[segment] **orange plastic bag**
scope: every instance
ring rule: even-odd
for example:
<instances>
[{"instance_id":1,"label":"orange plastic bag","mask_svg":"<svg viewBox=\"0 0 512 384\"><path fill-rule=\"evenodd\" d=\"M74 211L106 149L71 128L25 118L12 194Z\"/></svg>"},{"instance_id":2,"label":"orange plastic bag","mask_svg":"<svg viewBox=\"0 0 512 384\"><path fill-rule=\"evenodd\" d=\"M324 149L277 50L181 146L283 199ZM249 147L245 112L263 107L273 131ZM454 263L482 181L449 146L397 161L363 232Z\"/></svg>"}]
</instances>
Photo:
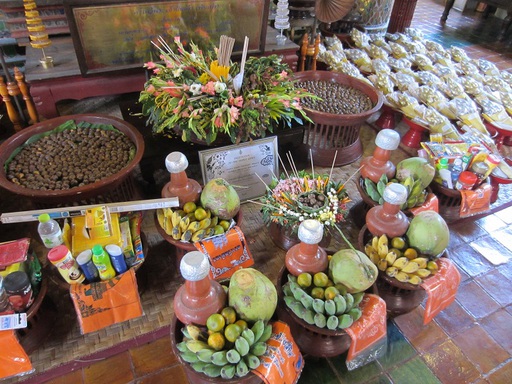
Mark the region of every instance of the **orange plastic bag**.
<instances>
[{"instance_id":1,"label":"orange plastic bag","mask_svg":"<svg viewBox=\"0 0 512 384\"><path fill-rule=\"evenodd\" d=\"M211 279L226 279L232 276L235 271L242 268L247 268L253 265L254 261L248 247L243 233L238 226L233 226L227 233L194 243L195 247L209 258L211 266L210 275Z\"/></svg>"},{"instance_id":2,"label":"orange plastic bag","mask_svg":"<svg viewBox=\"0 0 512 384\"><path fill-rule=\"evenodd\" d=\"M384 300L378 296L373 294L365 294L363 299L360 304L362 312L362 316L349 327L344 329L351 338L351 342L347 357L347 362L354 359L366 349L371 347L381 340L387 337L387 323L386 304Z\"/></svg>"},{"instance_id":3,"label":"orange plastic bag","mask_svg":"<svg viewBox=\"0 0 512 384\"><path fill-rule=\"evenodd\" d=\"M0 332L0 378L2 379L15 376L19 376L30 373L34 370L28 356L23 348L20 344L17 338L14 330L5 330Z\"/></svg>"},{"instance_id":4,"label":"orange plastic bag","mask_svg":"<svg viewBox=\"0 0 512 384\"><path fill-rule=\"evenodd\" d=\"M428 324L437 314L449 306L455 299L458 288L460 284L461 276L454 263L450 260L446 258L441 258L435 261L439 267L438 273L424 280L421 286L427 293L427 299L424 314L424 324Z\"/></svg>"},{"instance_id":5,"label":"orange plastic bag","mask_svg":"<svg viewBox=\"0 0 512 384\"><path fill-rule=\"evenodd\" d=\"M284 384L293 384L297 382L304 366L304 360L300 352L298 347L294 341L289 326L285 323L278 321L273 322L272 335L267 342L267 350L264 355L260 357L261 365L252 371L253 373L260 377L263 382L267 384L273 384L277 383Z\"/></svg>"},{"instance_id":6,"label":"orange plastic bag","mask_svg":"<svg viewBox=\"0 0 512 384\"><path fill-rule=\"evenodd\" d=\"M74 304L82 334L93 332L113 324L125 321L134 318L142 316L143 313L134 270L133 268L123 274L115 277L107 281L98 282L90 284L80 284L70 285L70 294Z\"/></svg>"},{"instance_id":7,"label":"orange plastic bag","mask_svg":"<svg viewBox=\"0 0 512 384\"><path fill-rule=\"evenodd\" d=\"M490 184L485 184L480 186L474 190L461 190L461 198L460 217L463 218L472 216L489 211L490 209L490 203L492 188Z\"/></svg>"}]
</instances>

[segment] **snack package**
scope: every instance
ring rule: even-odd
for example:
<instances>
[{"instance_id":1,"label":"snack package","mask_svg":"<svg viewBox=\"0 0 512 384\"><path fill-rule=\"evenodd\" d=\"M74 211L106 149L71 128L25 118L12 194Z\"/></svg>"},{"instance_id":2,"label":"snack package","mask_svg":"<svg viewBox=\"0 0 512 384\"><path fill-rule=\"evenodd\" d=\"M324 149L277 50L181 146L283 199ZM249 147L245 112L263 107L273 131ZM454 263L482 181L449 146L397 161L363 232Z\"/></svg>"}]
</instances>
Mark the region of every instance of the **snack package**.
<instances>
[{"instance_id":1,"label":"snack package","mask_svg":"<svg viewBox=\"0 0 512 384\"><path fill-rule=\"evenodd\" d=\"M460 68L463 73L468 77L470 77L481 83L483 81L483 77L479 72L479 71L478 67L468 60L469 61L461 61L460 64Z\"/></svg>"},{"instance_id":2,"label":"snack package","mask_svg":"<svg viewBox=\"0 0 512 384\"><path fill-rule=\"evenodd\" d=\"M444 80L448 78L450 78L457 79L458 77L457 73L454 67L452 66L443 65L439 63L435 63L433 67L432 71L435 75Z\"/></svg>"},{"instance_id":3,"label":"snack package","mask_svg":"<svg viewBox=\"0 0 512 384\"><path fill-rule=\"evenodd\" d=\"M449 107L452 111L462 123L471 126L488 135L489 134L478 112L475 104L471 101L465 99L459 98L455 98L449 102Z\"/></svg>"},{"instance_id":4,"label":"snack package","mask_svg":"<svg viewBox=\"0 0 512 384\"><path fill-rule=\"evenodd\" d=\"M357 49L347 49L349 50L345 50L346 55L348 59L354 63L361 71L366 72L371 72L372 69L371 60L367 53L361 50Z\"/></svg>"},{"instance_id":5,"label":"snack package","mask_svg":"<svg viewBox=\"0 0 512 384\"><path fill-rule=\"evenodd\" d=\"M443 115L435 109L431 107L427 107L424 111L422 117L428 124L430 131L436 133L442 133L444 140L450 140L454 141L461 140L461 136L453 125L447 117Z\"/></svg>"},{"instance_id":6,"label":"snack package","mask_svg":"<svg viewBox=\"0 0 512 384\"><path fill-rule=\"evenodd\" d=\"M424 54L415 54L411 56L410 56L412 60L413 64L417 65L420 70L425 71L432 71L434 67L432 61Z\"/></svg>"},{"instance_id":7,"label":"snack package","mask_svg":"<svg viewBox=\"0 0 512 384\"><path fill-rule=\"evenodd\" d=\"M454 120L458 118L451 110L448 105L448 99L439 91L432 87L428 86L420 86L419 89L419 100L428 106L434 108L449 119Z\"/></svg>"},{"instance_id":8,"label":"snack package","mask_svg":"<svg viewBox=\"0 0 512 384\"><path fill-rule=\"evenodd\" d=\"M411 28L409 27L404 29L405 34L413 39L413 40L418 41L422 41L424 40L424 36L423 32L419 29L415 28Z\"/></svg>"},{"instance_id":9,"label":"snack package","mask_svg":"<svg viewBox=\"0 0 512 384\"><path fill-rule=\"evenodd\" d=\"M389 54L382 48L376 45L372 44L370 44L366 49L366 51L371 58L374 59L380 59L387 62Z\"/></svg>"},{"instance_id":10,"label":"snack package","mask_svg":"<svg viewBox=\"0 0 512 384\"><path fill-rule=\"evenodd\" d=\"M367 47L370 43L371 39L369 35L355 28L354 28L350 31L350 35L356 47L361 48Z\"/></svg>"},{"instance_id":11,"label":"snack package","mask_svg":"<svg viewBox=\"0 0 512 384\"><path fill-rule=\"evenodd\" d=\"M391 68L387 63L385 60L379 59L373 59L372 62L373 73L377 73L375 74L381 73L389 75L391 72Z\"/></svg>"},{"instance_id":12,"label":"snack package","mask_svg":"<svg viewBox=\"0 0 512 384\"><path fill-rule=\"evenodd\" d=\"M368 80L379 90L384 94L387 94L393 92L394 88L394 84L391 80L390 76L384 73L379 73L377 74L368 76Z\"/></svg>"},{"instance_id":13,"label":"snack package","mask_svg":"<svg viewBox=\"0 0 512 384\"><path fill-rule=\"evenodd\" d=\"M401 72L397 72L390 75L391 78L393 82L398 89L402 91L406 91L408 90L412 92L419 87L419 84L418 84L413 76L409 74Z\"/></svg>"},{"instance_id":14,"label":"snack package","mask_svg":"<svg viewBox=\"0 0 512 384\"><path fill-rule=\"evenodd\" d=\"M381 48L386 51L388 55L391 54L392 50L388 43L386 41L382 36L377 36L377 35L372 37L372 44Z\"/></svg>"},{"instance_id":15,"label":"snack package","mask_svg":"<svg viewBox=\"0 0 512 384\"><path fill-rule=\"evenodd\" d=\"M496 66L495 64L490 62L490 61L483 59L477 59L476 62L478 67L485 75L498 76L500 75L500 71Z\"/></svg>"},{"instance_id":16,"label":"snack package","mask_svg":"<svg viewBox=\"0 0 512 384\"><path fill-rule=\"evenodd\" d=\"M336 62L331 64L330 65L330 66L333 71L343 73L348 75L354 77L358 78L362 80L366 80L366 79L361 73L359 69L353 64L349 62Z\"/></svg>"},{"instance_id":17,"label":"snack package","mask_svg":"<svg viewBox=\"0 0 512 384\"><path fill-rule=\"evenodd\" d=\"M465 50L462 49L458 47L453 47L452 45L452 47L448 49L449 53L451 54L452 60L456 61L454 62L468 61L470 60L465 51Z\"/></svg>"},{"instance_id":18,"label":"snack package","mask_svg":"<svg viewBox=\"0 0 512 384\"><path fill-rule=\"evenodd\" d=\"M398 59L401 58L406 58L408 57L408 53L405 47L404 46L394 42L390 42L389 44L392 50L392 56Z\"/></svg>"},{"instance_id":19,"label":"snack package","mask_svg":"<svg viewBox=\"0 0 512 384\"><path fill-rule=\"evenodd\" d=\"M398 71L404 70L407 69L411 69L412 63L409 59L405 58L398 58L390 57L388 60L388 64L393 70Z\"/></svg>"},{"instance_id":20,"label":"snack package","mask_svg":"<svg viewBox=\"0 0 512 384\"><path fill-rule=\"evenodd\" d=\"M432 86L436 86L441 83L442 83L441 79L435 75L431 72L427 71L417 71L415 75L418 80L419 83L422 84Z\"/></svg>"}]
</instances>

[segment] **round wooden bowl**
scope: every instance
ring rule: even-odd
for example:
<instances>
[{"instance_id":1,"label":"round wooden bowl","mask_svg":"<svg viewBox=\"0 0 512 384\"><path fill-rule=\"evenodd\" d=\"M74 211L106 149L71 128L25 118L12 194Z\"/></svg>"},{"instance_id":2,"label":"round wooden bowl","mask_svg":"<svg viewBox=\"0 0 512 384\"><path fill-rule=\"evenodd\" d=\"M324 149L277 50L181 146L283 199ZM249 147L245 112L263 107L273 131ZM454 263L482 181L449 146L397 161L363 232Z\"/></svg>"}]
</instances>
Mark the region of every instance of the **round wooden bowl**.
<instances>
[{"instance_id":1,"label":"round wooden bowl","mask_svg":"<svg viewBox=\"0 0 512 384\"><path fill-rule=\"evenodd\" d=\"M76 114L54 118L37 123L13 135L0 145L0 186L14 194L25 197L36 203L42 203L49 206L55 205L59 206L82 202L86 204L89 199L95 199L99 196L105 197L103 202L128 201L134 198L133 185L122 185L129 177L133 169L139 164L144 152L144 140L142 136L134 126L122 120L112 116L97 114L93 115L83 114ZM96 182L79 187L63 190L36 190L23 187L13 183L7 179L4 165L14 151L34 135L53 130L69 120L80 121L99 124L110 124L128 136L136 147L136 154L125 167L116 173Z\"/></svg>"},{"instance_id":2,"label":"round wooden bowl","mask_svg":"<svg viewBox=\"0 0 512 384\"><path fill-rule=\"evenodd\" d=\"M245 376L241 378L235 377L233 379L211 378L202 373L196 372L190 365L181 358L179 350L177 348L177 344L183 340L181 329L184 325L179 321L175 315L173 316L170 329L171 345L173 352L182 364L190 384L210 384L214 383L231 384L261 384L262 380L256 375L250 372Z\"/></svg>"},{"instance_id":3,"label":"round wooden bowl","mask_svg":"<svg viewBox=\"0 0 512 384\"><path fill-rule=\"evenodd\" d=\"M320 357L330 357L337 356L347 351L350 347L351 339L349 335L343 330L330 330L326 328L320 328L314 325L310 325L295 315L286 305L284 301L284 295L282 287L287 281L288 270L284 266L280 271L277 279L278 305L276 310L278 318L289 325L294 339L302 353L309 356Z\"/></svg>"}]
</instances>

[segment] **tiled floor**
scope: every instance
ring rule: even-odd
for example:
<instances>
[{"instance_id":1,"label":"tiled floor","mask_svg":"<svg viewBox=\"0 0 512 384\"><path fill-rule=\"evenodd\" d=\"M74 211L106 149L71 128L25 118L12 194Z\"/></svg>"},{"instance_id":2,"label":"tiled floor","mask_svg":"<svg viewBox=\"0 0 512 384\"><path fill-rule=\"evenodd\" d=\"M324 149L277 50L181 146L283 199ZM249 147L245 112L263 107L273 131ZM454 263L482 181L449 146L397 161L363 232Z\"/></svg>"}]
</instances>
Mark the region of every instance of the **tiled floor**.
<instances>
[{"instance_id":1,"label":"tiled floor","mask_svg":"<svg viewBox=\"0 0 512 384\"><path fill-rule=\"evenodd\" d=\"M299 384L316 383L390 383L405 384L450 383L484 383L503 384L512 382L512 279L512 207L506 209L472 222L465 222L451 226L450 256L461 272L462 282L455 302L427 325L423 325L423 307L388 321L388 349L386 355L377 361L354 371L346 371L343 356L327 359L307 360ZM122 352L47 382L52 384L65 383L155 384L166 383L180 384L187 382L183 369L171 350L168 334L151 342ZM444 27L438 23L443 7L441 0L418 0L412 26L423 30L426 36L447 45L454 44L464 47L472 57L484 57L494 62L502 69L512 68L512 36L503 43L494 41L500 23L495 20L480 21L482 16L473 14L462 15L453 9Z\"/></svg>"}]
</instances>

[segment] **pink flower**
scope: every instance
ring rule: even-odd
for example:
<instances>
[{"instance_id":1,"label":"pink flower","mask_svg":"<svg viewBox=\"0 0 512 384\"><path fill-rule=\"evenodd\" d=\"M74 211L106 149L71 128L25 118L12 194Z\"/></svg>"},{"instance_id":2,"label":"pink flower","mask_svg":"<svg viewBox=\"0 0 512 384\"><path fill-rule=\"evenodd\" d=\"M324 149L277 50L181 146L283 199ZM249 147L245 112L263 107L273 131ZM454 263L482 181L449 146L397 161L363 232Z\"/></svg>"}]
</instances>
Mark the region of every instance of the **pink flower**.
<instances>
[{"instance_id":1,"label":"pink flower","mask_svg":"<svg viewBox=\"0 0 512 384\"><path fill-rule=\"evenodd\" d=\"M154 94L156 90L156 89L153 85L149 85L146 89L146 93L147 92L150 94Z\"/></svg>"},{"instance_id":2,"label":"pink flower","mask_svg":"<svg viewBox=\"0 0 512 384\"><path fill-rule=\"evenodd\" d=\"M222 125L222 120L221 116L217 116L215 119L214 124L215 126L221 128L223 124Z\"/></svg>"},{"instance_id":3,"label":"pink flower","mask_svg":"<svg viewBox=\"0 0 512 384\"><path fill-rule=\"evenodd\" d=\"M210 95L215 95L215 93L214 84L215 84L212 80L202 87L202 92L203 92Z\"/></svg>"},{"instance_id":4,"label":"pink flower","mask_svg":"<svg viewBox=\"0 0 512 384\"><path fill-rule=\"evenodd\" d=\"M279 75L279 79L282 80L286 79L288 76L288 72L283 70Z\"/></svg>"},{"instance_id":5,"label":"pink flower","mask_svg":"<svg viewBox=\"0 0 512 384\"><path fill-rule=\"evenodd\" d=\"M150 61L151 62L148 62L144 65L147 67L145 68L152 69L156 68L156 64L154 62Z\"/></svg>"},{"instance_id":6,"label":"pink flower","mask_svg":"<svg viewBox=\"0 0 512 384\"><path fill-rule=\"evenodd\" d=\"M189 112L186 110L184 110L181 115L181 117L186 118L190 117L189 116Z\"/></svg>"},{"instance_id":7,"label":"pink flower","mask_svg":"<svg viewBox=\"0 0 512 384\"><path fill-rule=\"evenodd\" d=\"M290 101L288 100L282 100L283 105L287 108L291 107L290 106Z\"/></svg>"},{"instance_id":8,"label":"pink flower","mask_svg":"<svg viewBox=\"0 0 512 384\"><path fill-rule=\"evenodd\" d=\"M238 119L239 115L239 109L234 106L233 105L230 109L230 114L232 121L236 121Z\"/></svg>"},{"instance_id":9,"label":"pink flower","mask_svg":"<svg viewBox=\"0 0 512 384\"><path fill-rule=\"evenodd\" d=\"M234 99L233 104L235 106L241 108L243 105L243 96L238 96Z\"/></svg>"}]
</instances>

